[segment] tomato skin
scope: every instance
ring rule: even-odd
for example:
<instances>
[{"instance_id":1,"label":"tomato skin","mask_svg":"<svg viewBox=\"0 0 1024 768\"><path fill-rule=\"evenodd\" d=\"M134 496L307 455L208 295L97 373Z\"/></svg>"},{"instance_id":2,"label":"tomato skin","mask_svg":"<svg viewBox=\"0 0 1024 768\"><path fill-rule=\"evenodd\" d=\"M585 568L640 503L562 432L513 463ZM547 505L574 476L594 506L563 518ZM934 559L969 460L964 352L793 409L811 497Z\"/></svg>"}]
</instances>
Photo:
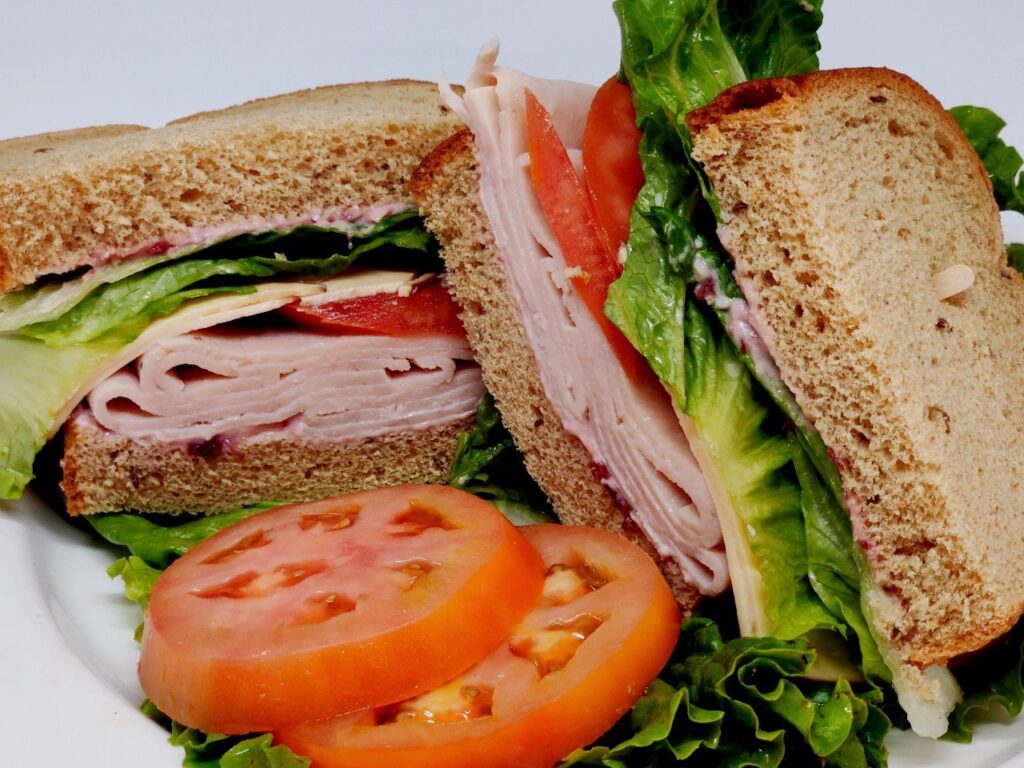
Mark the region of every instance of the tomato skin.
<instances>
[{"instance_id":1,"label":"tomato skin","mask_svg":"<svg viewBox=\"0 0 1024 768\"><path fill-rule=\"evenodd\" d=\"M472 719L431 724L415 719L395 720L379 726L380 711L365 711L322 723L308 724L275 733L275 740L312 759L314 768L551 768L572 751L594 741L628 711L670 657L678 638L680 613L670 590L654 563L637 547L611 531L541 524L523 530L548 567L580 557L613 577L596 591L561 606L543 605L543 600L512 634L514 638L459 680L473 680L474 673L499 679L503 688L494 690L492 714ZM512 651L515 634L549 626L553 617L573 615L577 611L601 615L604 623L584 639L566 665L539 678L532 662Z\"/></svg>"},{"instance_id":2,"label":"tomato skin","mask_svg":"<svg viewBox=\"0 0 1024 768\"><path fill-rule=\"evenodd\" d=\"M582 147L585 183L597 219L614 251L628 240L630 225L630 212L645 179L639 157L639 149L642 133L637 127L630 87L613 76L601 86L594 98L587 118Z\"/></svg>"},{"instance_id":3,"label":"tomato skin","mask_svg":"<svg viewBox=\"0 0 1024 768\"><path fill-rule=\"evenodd\" d=\"M623 368L634 379L638 379L647 364L622 333L605 315L603 310L610 285L620 276L622 269L596 220L588 196L556 131L549 113L529 90L525 90L527 130L532 182L543 212L555 236L568 267L583 272L572 277L571 282L604 334Z\"/></svg>"},{"instance_id":4,"label":"tomato skin","mask_svg":"<svg viewBox=\"0 0 1024 768\"><path fill-rule=\"evenodd\" d=\"M412 337L437 334L465 338L465 331L459 317L459 307L451 298L444 284L436 279L415 287L407 297L392 293L378 294L318 305L302 304L297 301L282 308L278 311L293 322L328 333L343 335L385 335L397 337Z\"/></svg>"},{"instance_id":5,"label":"tomato skin","mask_svg":"<svg viewBox=\"0 0 1024 768\"><path fill-rule=\"evenodd\" d=\"M205 731L230 734L264 731L394 701L443 683L487 655L534 603L543 582L543 565L526 540L490 503L446 486L399 486L270 510L228 528L205 541L170 566L156 584L146 614L139 674L144 691L160 710L179 722ZM295 563L314 573L253 599L239 594L285 567L286 577L294 576ZM395 522L405 513L423 508L438 511L455 527L450 530ZM323 524L354 508L359 516L350 526ZM429 562L421 583L414 568L407 576L402 567ZM324 600L338 595L352 605Z\"/></svg>"}]
</instances>

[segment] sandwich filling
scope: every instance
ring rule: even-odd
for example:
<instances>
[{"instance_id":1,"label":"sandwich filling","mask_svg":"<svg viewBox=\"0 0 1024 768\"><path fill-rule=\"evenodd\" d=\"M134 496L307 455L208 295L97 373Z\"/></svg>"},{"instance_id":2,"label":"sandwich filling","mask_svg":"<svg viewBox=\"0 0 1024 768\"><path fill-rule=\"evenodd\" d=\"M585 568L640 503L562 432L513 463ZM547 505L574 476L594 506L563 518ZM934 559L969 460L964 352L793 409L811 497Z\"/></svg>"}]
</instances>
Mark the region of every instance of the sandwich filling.
<instances>
[{"instance_id":1,"label":"sandwich filling","mask_svg":"<svg viewBox=\"0 0 1024 768\"><path fill-rule=\"evenodd\" d=\"M339 335L294 328L257 328L228 324L166 339L94 387L76 418L91 416L104 429L139 440L196 446L215 440L231 444L282 434L297 442L315 444L352 442L388 433L421 430L465 419L473 412L484 393L479 372L465 339L440 335L410 338L369 335Z\"/></svg>"},{"instance_id":2,"label":"sandwich filling","mask_svg":"<svg viewBox=\"0 0 1024 768\"><path fill-rule=\"evenodd\" d=\"M605 485L626 518L638 526L663 558L675 559L689 580L705 594L716 594L728 587L728 571L712 497L673 411L671 400L654 380L634 380L623 370L602 330L571 283L572 274L531 188L523 99L526 88L536 94L552 114L560 136L572 156L579 157L583 127L596 89L586 85L537 79L494 65L498 49L493 45L483 52L462 97L445 88L446 100L474 132L481 172L480 196L501 256L509 290L537 363L545 393L568 432L578 438L592 458L594 475Z\"/></svg>"},{"instance_id":3,"label":"sandwich filling","mask_svg":"<svg viewBox=\"0 0 1024 768\"><path fill-rule=\"evenodd\" d=\"M440 270L433 244L415 211L397 204L297 218L282 229L201 233L209 240L166 249L148 247L131 259L107 262L69 280L45 282L0 298L0 427L7 440L0 448L0 498L16 498L31 478L34 456L79 405L75 420L131 439L186 449L214 442L223 447L282 435L312 445L357 443L370 437L428 429L469 419L484 393L480 375L444 287L432 274ZM340 326L330 312L355 306L365 308ZM415 317L417 306L429 312L430 318Z\"/></svg>"}]
</instances>

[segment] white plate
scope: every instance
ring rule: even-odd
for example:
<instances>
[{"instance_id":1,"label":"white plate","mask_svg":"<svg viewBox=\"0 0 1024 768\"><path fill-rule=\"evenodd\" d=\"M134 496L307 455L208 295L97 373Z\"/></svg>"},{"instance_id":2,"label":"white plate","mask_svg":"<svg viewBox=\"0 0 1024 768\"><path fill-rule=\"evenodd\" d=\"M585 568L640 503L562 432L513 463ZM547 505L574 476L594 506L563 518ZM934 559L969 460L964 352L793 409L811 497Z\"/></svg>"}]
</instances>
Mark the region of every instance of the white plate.
<instances>
[{"instance_id":1,"label":"white plate","mask_svg":"<svg viewBox=\"0 0 1024 768\"><path fill-rule=\"evenodd\" d=\"M78 3L37 0L33 3L5 3L0 33L0 137L117 121L156 124L181 115L254 97L325 83L406 76L429 79L446 70L455 80L465 75L477 47L494 34L503 37L503 62L542 75L600 82L618 66L618 33L610 9L604 0L413 3L396 1L280 4L267 0L220 2L181 0L175 3ZM165 733L136 711L142 697L133 674L138 651L131 637L139 616L104 571L115 554L64 522L33 497L0 508L0 766L179 768L182 754L165 743ZM975 103L993 107L1010 122L1007 140L1024 147L1024 49L1019 45L1024 9L1018 0L942 0L828 0L822 37L824 66L887 65L918 78L946 104ZM890 741L893 767L1024 765L1024 719L1012 724L993 722L980 727L971 747L931 742L898 733ZM1007 222L1009 236L1024 239L1020 217Z\"/></svg>"}]
</instances>

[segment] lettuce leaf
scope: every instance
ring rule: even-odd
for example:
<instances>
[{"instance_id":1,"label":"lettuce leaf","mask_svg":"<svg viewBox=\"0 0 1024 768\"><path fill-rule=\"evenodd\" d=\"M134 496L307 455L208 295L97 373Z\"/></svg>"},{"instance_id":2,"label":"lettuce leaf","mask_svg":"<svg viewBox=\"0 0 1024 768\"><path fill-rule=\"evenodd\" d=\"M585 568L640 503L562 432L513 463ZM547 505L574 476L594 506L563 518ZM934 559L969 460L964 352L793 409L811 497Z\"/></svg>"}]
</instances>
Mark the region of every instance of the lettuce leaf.
<instances>
[{"instance_id":1,"label":"lettuce leaf","mask_svg":"<svg viewBox=\"0 0 1024 768\"><path fill-rule=\"evenodd\" d=\"M171 732L168 740L171 745L183 748L185 755L182 768L309 768L312 760L297 755L284 745L273 745L272 734L237 736L227 736L220 734L208 734L198 730L186 727L172 720L157 709L148 699L142 706L142 712Z\"/></svg>"},{"instance_id":2,"label":"lettuce leaf","mask_svg":"<svg viewBox=\"0 0 1024 768\"><path fill-rule=\"evenodd\" d=\"M29 338L0 334L0 450L0 499L18 499L33 475L32 470L35 457L45 444L57 414L78 389L81 383L117 349L106 345L77 346L58 350L50 349L40 342Z\"/></svg>"},{"instance_id":3,"label":"lettuce leaf","mask_svg":"<svg viewBox=\"0 0 1024 768\"><path fill-rule=\"evenodd\" d=\"M407 212L387 218L365 232L354 234L346 230L303 225L283 232L271 231L238 236L192 252L189 258L158 264L148 269L99 286L59 317L21 327L19 333L41 340L51 346L60 347L89 343L101 337L127 343L137 337L153 319L172 313L187 301L222 292L251 293L255 281L277 275L330 276L344 271L362 254L390 245L406 250L427 251L432 242L414 213Z\"/></svg>"},{"instance_id":4,"label":"lettuce leaf","mask_svg":"<svg viewBox=\"0 0 1024 768\"><path fill-rule=\"evenodd\" d=\"M450 471L448 484L491 501L514 525L557 522L544 495L526 471L521 456L515 448L512 438L502 423L492 396L488 394L481 401L477 409L473 429L460 435Z\"/></svg>"},{"instance_id":5,"label":"lettuce leaf","mask_svg":"<svg viewBox=\"0 0 1024 768\"><path fill-rule=\"evenodd\" d=\"M815 592L830 612L851 629L860 653L859 666L868 680L878 685L891 682L891 674L881 655L861 605L861 593L869 570L854 542L851 522L847 512L830 491L803 449L793 450L793 463L801 492L801 505L807 549L808 578Z\"/></svg>"},{"instance_id":6,"label":"lettuce leaf","mask_svg":"<svg viewBox=\"0 0 1024 768\"><path fill-rule=\"evenodd\" d=\"M822 23L822 0L722 0L719 6L720 21L724 33L731 42L738 59L750 79L768 78L783 75L789 76L818 70L819 30Z\"/></svg>"},{"instance_id":7,"label":"lettuce leaf","mask_svg":"<svg viewBox=\"0 0 1024 768\"><path fill-rule=\"evenodd\" d=\"M138 557L133 555L115 560L107 569L107 573L110 578L121 578L123 583L125 596L130 600L136 603L144 614L146 609L156 581L163 572L162 568L154 568ZM142 636L143 622L136 627L135 636L136 642L141 642Z\"/></svg>"},{"instance_id":8,"label":"lettuce leaf","mask_svg":"<svg viewBox=\"0 0 1024 768\"><path fill-rule=\"evenodd\" d=\"M826 607L812 587L800 488L790 470L795 442L770 422L770 409L731 341L717 329L708 310L693 300L686 305L685 336L686 398L684 412L690 417L707 449L747 537L764 585L764 610L772 624L773 635L791 640L818 628L843 632L844 626Z\"/></svg>"},{"instance_id":9,"label":"lettuce leaf","mask_svg":"<svg viewBox=\"0 0 1024 768\"><path fill-rule=\"evenodd\" d=\"M717 2L705 0L617 0L613 5L620 24L622 44L622 70L634 91L641 120L652 111L663 110L680 126L686 113L704 105L726 88L746 79L746 74L720 24Z\"/></svg>"},{"instance_id":10,"label":"lettuce leaf","mask_svg":"<svg viewBox=\"0 0 1024 768\"><path fill-rule=\"evenodd\" d=\"M262 502L215 515L205 516L183 522L176 520L168 525L134 513L118 513L91 515L84 518L98 534L110 543L125 547L133 557L156 569L164 569L175 559L184 554L197 544L217 532L252 515L279 505L274 502Z\"/></svg>"},{"instance_id":11,"label":"lettuce leaf","mask_svg":"<svg viewBox=\"0 0 1024 768\"><path fill-rule=\"evenodd\" d=\"M812 764L850 768L881 768L888 758L883 740L891 724L879 707L882 695L874 689L856 693L846 681L829 684L809 682L806 677L816 655L804 642L767 638L739 638L725 641L717 624L709 618L693 618L684 623L673 661L648 689L628 717L607 735L610 742L617 736L628 736L613 746L597 745L570 755L562 765L597 765L611 768L686 763L696 766L774 766Z\"/></svg>"},{"instance_id":12,"label":"lettuce leaf","mask_svg":"<svg viewBox=\"0 0 1024 768\"><path fill-rule=\"evenodd\" d=\"M949 110L980 157L992 182L995 198L1001 210L1024 213L1024 177L1020 173L1024 160L1016 149L1006 144L999 135L1007 123L995 113L987 108L966 105L953 108Z\"/></svg>"},{"instance_id":13,"label":"lettuce leaf","mask_svg":"<svg viewBox=\"0 0 1024 768\"><path fill-rule=\"evenodd\" d=\"M1007 244L1007 254L1009 266L1019 272L1024 273L1024 244L1015 243Z\"/></svg>"},{"instance_id":14,"label":"lettuce leaf","mask_svg":"<svg viewBox=\"0 0 1024 768\"><path fill-rule=\"evenodd\" d=\"M956 676L964 691L964 698L950 716L950 727L944 739L968 744L973 738L971 723L975 716L983 715L997 705L1001 705L1012 718L1018 716L1024 706L1024 621L1020 621L1013 630L992 646L977 654L955 671Z\"/></svg>"}]
</instances>

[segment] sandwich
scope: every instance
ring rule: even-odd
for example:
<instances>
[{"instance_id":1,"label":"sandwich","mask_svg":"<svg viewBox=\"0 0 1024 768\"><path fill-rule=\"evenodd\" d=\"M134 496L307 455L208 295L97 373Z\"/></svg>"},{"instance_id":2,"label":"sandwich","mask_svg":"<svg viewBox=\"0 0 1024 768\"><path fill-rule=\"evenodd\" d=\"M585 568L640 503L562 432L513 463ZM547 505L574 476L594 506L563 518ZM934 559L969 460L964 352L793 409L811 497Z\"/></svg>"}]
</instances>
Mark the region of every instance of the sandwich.
<instances>
[{"instance_id":1,"label":"sandwich","mask_svg":"<svg viewBox=\"0 0 1024 768\"><path fill-rule=\"evenodd\" d=\"M159 129L114 125L0 142L0 498L18 498L33 475L33 461L46 441L56 438L69 514L120 511L215 513L256 502L300 500L393 483L438 481L447 475L459 433L468 427L485 390L444 282L441 262L405 187L413 170L427 152L459 124L427 82L395 81L320 88L184 118Z\"/></svg>"},{"instance_id":2,"label":"sandwich","mask_svg":"<svg viewBox=\"0 0 1024 768\"><path fill-rule=\"evenodd\" d=\"M562 520L610 526L644 542L658 557L685 608L732 585L739 628L744 636L776 638L816 652L808 679L847 681L885 700L891 690L919 735L970 738L963 714L996 700L1020 710L990 682L1002 673L1019 681L1020 648L981 664L964 661L1003 645L1024 611L1024 582L1017 567L1024 539L1024 492L1016 474L1024 426L1015 370L1024 355L1022 277L1010 268L988 170L953 116L912 79L882 68L816 72L821 3L804 3L789 21L766 14L763 25L714 1L695 8L620 0L615 6L623 34L622 70L601 88L534 78L496 66L497 46L485 47L463 93L441 89L466 126L434 151L414 175L413 191L442 247L451 285L489 389L530 470Z\"/></svg>"}]
</instances>

